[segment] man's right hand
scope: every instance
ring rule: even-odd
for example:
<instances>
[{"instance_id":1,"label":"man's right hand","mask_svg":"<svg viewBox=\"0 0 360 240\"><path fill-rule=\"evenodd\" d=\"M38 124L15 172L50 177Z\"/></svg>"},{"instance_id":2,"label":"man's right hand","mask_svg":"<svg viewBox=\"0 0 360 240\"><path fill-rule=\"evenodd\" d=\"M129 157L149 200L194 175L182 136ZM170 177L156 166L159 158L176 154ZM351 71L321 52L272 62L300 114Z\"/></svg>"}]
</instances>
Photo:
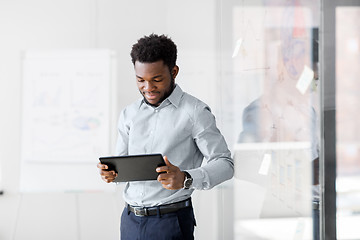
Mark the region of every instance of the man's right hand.
<instances>
[{"instance_id":1,"label":"man's right hand","mask_svg":"<svg viewBox=\"0 0 360 240\"><path fill-rule=\"evenodd\" d=\"M100 161L97 165L97 166L99 169L100 174L102 179L106 182L108 183L113 182L116 177L117 177L117 173L113 170L109 171L108 168L108 166L104 164L103 163L102 165Z\"/></svg>"}]
</instances>

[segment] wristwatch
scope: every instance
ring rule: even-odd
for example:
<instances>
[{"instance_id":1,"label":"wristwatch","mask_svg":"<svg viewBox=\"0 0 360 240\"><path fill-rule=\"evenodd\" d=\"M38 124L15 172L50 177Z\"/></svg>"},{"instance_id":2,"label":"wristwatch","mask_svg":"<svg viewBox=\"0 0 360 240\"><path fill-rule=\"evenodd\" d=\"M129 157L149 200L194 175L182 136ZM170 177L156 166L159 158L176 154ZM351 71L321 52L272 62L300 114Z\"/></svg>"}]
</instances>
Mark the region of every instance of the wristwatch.
<instances>
[{"instance_id":1,"label":"wristwatch","mask_svg":"<svg viewBox=\"0 0 360 240\"><path fill-rule=\"evenodd\" d=\"M191 185L192 187L193 179L189 173L185 171L183 171L185 174L184 187L182 188L186 189L190 189Z\"/></svg>"}]
</instances>

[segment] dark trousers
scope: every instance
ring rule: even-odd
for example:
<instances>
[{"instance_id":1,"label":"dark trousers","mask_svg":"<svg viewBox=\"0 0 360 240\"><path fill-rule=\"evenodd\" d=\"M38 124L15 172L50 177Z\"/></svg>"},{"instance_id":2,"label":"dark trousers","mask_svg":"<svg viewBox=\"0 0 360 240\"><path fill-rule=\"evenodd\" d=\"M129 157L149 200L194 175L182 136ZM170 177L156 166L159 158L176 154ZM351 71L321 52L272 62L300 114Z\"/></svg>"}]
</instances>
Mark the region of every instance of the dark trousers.
<instances>
[{"instance_id":1,"label":"dark trousers","mask_svg":"<svg viewBox=\"0 0 360 240\"><path fill-rule=\"evenodd\" d=\"M320 226L319 221L320 221L319 217L320 213L318 209L313 209L313 240L320 240L320 228L319 230Z\"/></svg>"},{"instance_id":2,"label":"dark trousers","mask_svg":"<svg viewBox=\"0 0 360 240\"><path fill-rule=\"evenodd\" d=\"M189 240L193 240L194 238L193 234L196 223L192 207L183 208L173 213L168 213L163 215L149 216L140 217L136 216L125 207L122 214L121 219L121 226L120 228L121 240Z\"/></svg>"}]
</instances>

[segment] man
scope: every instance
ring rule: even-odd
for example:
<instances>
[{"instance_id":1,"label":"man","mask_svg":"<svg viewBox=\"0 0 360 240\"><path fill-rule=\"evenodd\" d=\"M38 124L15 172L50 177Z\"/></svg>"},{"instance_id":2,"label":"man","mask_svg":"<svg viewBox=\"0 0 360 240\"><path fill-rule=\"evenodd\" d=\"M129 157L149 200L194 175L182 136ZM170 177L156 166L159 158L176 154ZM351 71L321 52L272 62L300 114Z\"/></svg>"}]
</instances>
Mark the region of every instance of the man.
<instances>
[{"instance_id":1,"label":"man","mask_svg":"<svg viewBox=\"0 0 360 240\"><path fill-rule=\"evenodd\" d=\"M121 113L118 124L119 137L117 142L116 155L126 155L160 153L164 156L165 166L155 169L159 174L157 181L140 181L127 183L123 194L126 205L121 218L121 239L167 239L193 239L195 220L190 196L195 189L209 189L233 177L233 161L225 141L215 123L215 119L207 105L194 97L182 91L179 85L175 84L175 80L180 68L176 65L177 49L173 41L166 36L151 34L140 39L132 46L131 56L134 67L138 89L143 98L126 107ZM109 183L121 172L107 171L108 167L99 163L98 167L103 180ZM204 158L208 164L201 166Z\"/></svg>"}]
</instances>

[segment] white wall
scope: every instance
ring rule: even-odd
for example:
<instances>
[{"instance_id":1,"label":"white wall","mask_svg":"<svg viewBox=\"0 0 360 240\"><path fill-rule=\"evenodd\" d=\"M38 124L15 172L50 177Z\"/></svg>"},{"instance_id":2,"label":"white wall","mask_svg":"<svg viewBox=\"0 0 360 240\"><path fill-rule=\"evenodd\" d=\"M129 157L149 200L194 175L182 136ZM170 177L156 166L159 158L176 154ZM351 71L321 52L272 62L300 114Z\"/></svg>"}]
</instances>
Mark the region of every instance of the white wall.
<instances>
[{"instance_id":1,"label":"white wall","mask_svg":"<svg viewBox=\"0 0 360 240\"><path fill-rule=\"evenodd\" d=\"M121 197L121 187L112 193L39 193L23 194L19 193L22 107L22 70L21 62L23 51L30 49L62 49L105 48L115 50L118 56L116 96L117 100L113 110L116 117L121 109L139 97L133 75L133 69L129 54L132 45L138 38L153 32L169 34L178 45L180 73L177 80L184 90L193 94L208 103L211 107L215 108L217 99L213 97L216 90L216 8L215 1L203 0L194 1L138 0L108 0L104 1L96 0L0 0L0 107L1 111L0 124L0 139L1 173L5 195L0 197L0 239L38 239L100 239L118 239L119 215L123 205ZM194 195L194 201L198 226L196 230L197 239L222 239L218 237L223 235L217 205L222 193L221 188L205 192L199 192ZM207 217L209 210L213 213L212 218ZM104 231L107 235L100 235Z\"/></svg>"}]
</instances>

